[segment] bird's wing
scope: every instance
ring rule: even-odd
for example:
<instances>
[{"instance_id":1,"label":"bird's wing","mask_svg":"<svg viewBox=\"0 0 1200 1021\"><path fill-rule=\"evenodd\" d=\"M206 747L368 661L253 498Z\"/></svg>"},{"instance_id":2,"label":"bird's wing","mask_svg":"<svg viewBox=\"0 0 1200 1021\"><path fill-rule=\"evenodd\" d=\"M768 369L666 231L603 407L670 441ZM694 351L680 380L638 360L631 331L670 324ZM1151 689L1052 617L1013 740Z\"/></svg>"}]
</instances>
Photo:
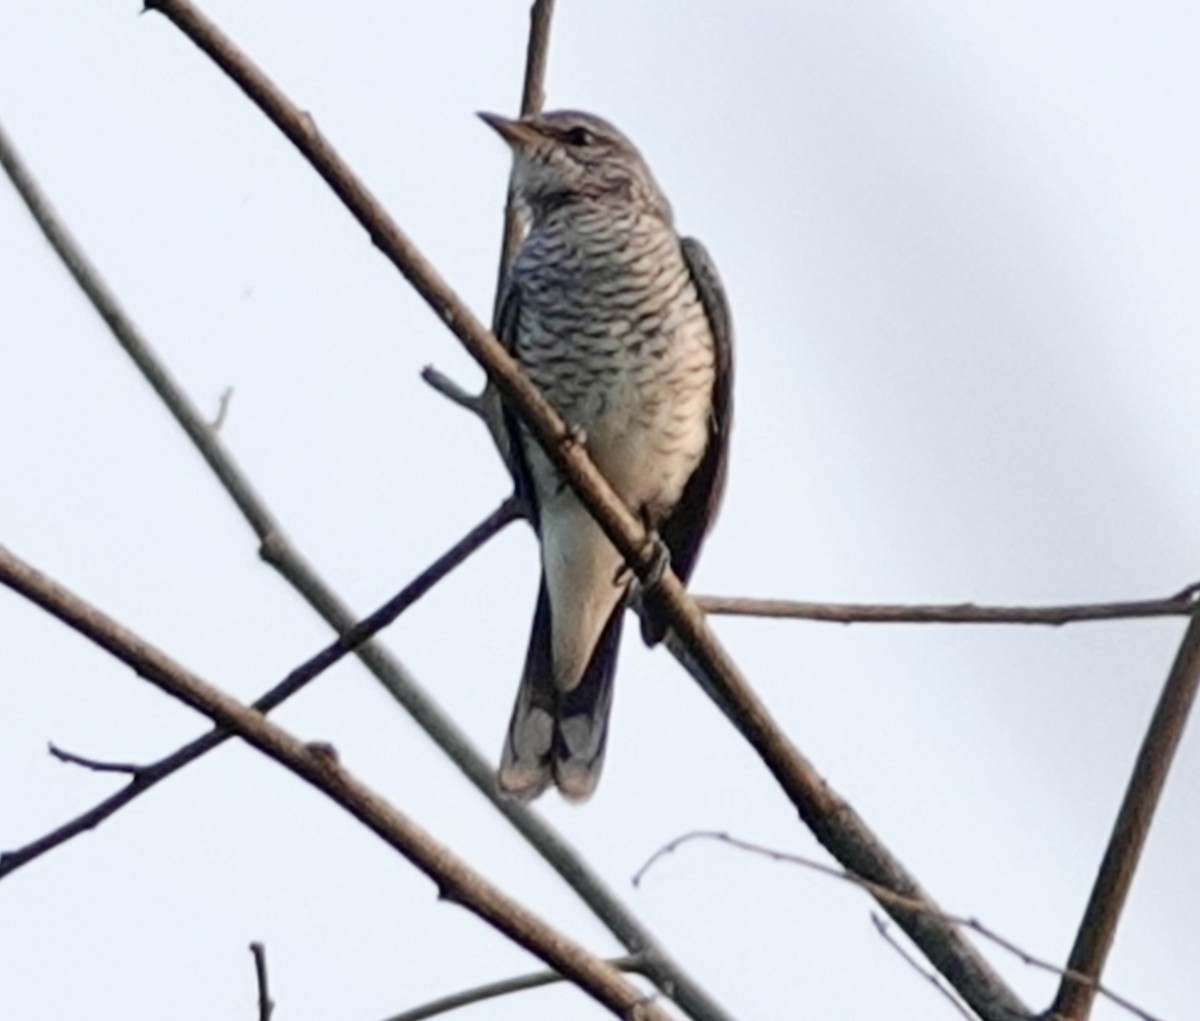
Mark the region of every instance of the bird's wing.
<instances>
[{"instance_id":1,"label":"bird's wing","mask_svg":"<svg viewBox=\"0 0 1200 1021\"><path fill-rule=\"evenodd\" d=\"M677 576L686 584L694 567L704 537L715 521L725 485L730 430L732 421L733 339L732 323L725 291L709 254L700 241L684 237L681 241L682 253L698 293L713 335L715 368L708 445L701 461L689 479L680 502L659 528L659 533L671 554L671 565Z\"/></svg>"},{"instance_id":2,"label":"bird's wing","mask_svg":"<svg viewBox=\"0 0 1200 1021\"><path fill-rule=\"evenodd\" d=\"M532 482L518 419L505 402L502 407L501 415L507 438L506 461L513 477L516 494L525 501L535 531L539 530L539 510L536 498L536 490ZM520 288L510 272L496 311L494 331L497 338L511 355L516 356L516 340L520 314Z\"/></svg>"}]
</instances>

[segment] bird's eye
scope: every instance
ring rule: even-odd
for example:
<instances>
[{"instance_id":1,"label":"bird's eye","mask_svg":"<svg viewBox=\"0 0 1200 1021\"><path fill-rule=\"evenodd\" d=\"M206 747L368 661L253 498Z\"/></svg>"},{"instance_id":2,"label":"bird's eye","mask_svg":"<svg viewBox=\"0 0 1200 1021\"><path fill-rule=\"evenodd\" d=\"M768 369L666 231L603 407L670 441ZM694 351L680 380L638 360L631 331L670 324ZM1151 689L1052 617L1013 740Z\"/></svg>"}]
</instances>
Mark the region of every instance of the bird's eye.
<instances>
[{"instance_id":1,"label":"bird's eye","mask_svg":"<svg viewBox=\"0 0 1200 1021\"><path fill-rule=\"evenodd\" d=\"M586 128L581 126L576 126L567 131L563 137L566 142L573 146L586 146L592 144L595 140L593 133Z\"/></svg>"}]
</instances>

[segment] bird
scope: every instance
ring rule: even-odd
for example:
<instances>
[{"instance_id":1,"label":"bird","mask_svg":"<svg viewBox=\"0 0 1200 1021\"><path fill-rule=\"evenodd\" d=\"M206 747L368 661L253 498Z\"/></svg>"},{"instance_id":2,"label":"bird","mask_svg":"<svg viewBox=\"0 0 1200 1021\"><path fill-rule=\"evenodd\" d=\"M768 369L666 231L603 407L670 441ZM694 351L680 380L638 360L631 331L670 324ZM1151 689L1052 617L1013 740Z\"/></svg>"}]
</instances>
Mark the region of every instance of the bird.
<instances>
[{"instance_id":1,"label":"bird","mask_svg":"<svg viewBox=\"0 0 1200 1021\"><path fill-rule=\"evenodd\" d=\"M676 234L671 206L634 143L607 121L588 112L561 110L511 119L489 112L478 115L508 143L513 159L508 191L523 223L523 236L498 295L495 333L587 450L600 472L642 522L681 581L687 583L724 491L732 413L732 325L724 287L703 244ZM497 774L500 793L527 802L554 784L568 801L585 801L596 789L604 759L622 622L635 585L622 557L525 428L506 409L503 421L511 469L540 544L541 580L523 671ZM662 640L659 626L642 624L647 645Z\"/></svg>"}]
</instances>

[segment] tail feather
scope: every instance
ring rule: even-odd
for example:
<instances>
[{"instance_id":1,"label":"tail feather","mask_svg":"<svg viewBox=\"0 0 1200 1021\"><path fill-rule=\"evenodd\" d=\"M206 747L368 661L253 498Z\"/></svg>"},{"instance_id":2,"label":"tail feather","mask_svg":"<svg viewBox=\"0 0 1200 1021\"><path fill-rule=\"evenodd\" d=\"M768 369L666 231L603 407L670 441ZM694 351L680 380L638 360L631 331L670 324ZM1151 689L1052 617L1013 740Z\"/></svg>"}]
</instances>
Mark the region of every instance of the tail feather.
<instances>
[{"instance_id":1,"label":"tail feather","mask_svg":"<svg viewBox=\"0 0 1200 1021\"><path fill-rule=\"evenodd\" d=\"M599 779L604 759L614 686L614 678L625 611L623 599L617 605L605 626L579 685L570 691L560 694L554 738L553 778L558 789L570 801L583 801L593 793Z\"/></svg>"},{"instance_id":2,"label":"tail feather","mask_svg":"<svg viewBox=\"0 0 1200 1021\"><path fill-rule=\"evenodd\" d=\"M505 743L497 779L500 790L522 801L532 800L548 787L552 779L550 760L559 693L553 682L549 597L544 581L539 594L524 668Z\"/></svg>"},{"instance_id":3,"label":"tail feather","mask_svg":"<svg viewBox=\"0 0 1200 1021\"><path fill-rule=\"evenodd\" d=\"M538 796L553 782L567 799L581 802L592 794L598 782L604 758L615 671L624 614L624 600L619 602L604 628L578 685L569 691L561 691L555 683L551 651L550 604L544 581L539 596L524 670L511 720L497 778L500 790L525 802Z\"/></svg>"}]
</instances>

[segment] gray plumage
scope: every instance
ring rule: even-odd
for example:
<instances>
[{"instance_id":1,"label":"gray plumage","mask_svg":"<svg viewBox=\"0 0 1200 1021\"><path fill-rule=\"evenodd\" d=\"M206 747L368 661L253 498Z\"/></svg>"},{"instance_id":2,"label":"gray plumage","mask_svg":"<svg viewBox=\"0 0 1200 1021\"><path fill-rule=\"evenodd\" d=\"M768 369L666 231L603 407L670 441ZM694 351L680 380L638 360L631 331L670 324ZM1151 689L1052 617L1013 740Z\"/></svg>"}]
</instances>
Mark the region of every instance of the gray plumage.
<instances>
[{"instance_id":1,"label":"gray plumage","mask_svg":"<svg viewBox=\"0 0 1200 1021\"><path fill-rule=\"evenodd\" d=\"M700 243L676 235L669 205L634 145L605 120L582 112L560 111L514 121L488 114L480 115L509 142L514 158L511 188L529 227L506 284L499 309L497 333L559 413L584 436L589 454L619 495L666 544L674 571L687 582L723 489L731 409L731 326L718 275ZM526 661L498 775L500 789L525 801L554 783L567 798L580 801L593 793L603 762L617 653L630 582L621 557L539 448L509 416L507 420L516 484L529 503L541 545L542 579ZM648 643L662 637L649 627L642 629Z\"/></svg>"}]
</instances>

